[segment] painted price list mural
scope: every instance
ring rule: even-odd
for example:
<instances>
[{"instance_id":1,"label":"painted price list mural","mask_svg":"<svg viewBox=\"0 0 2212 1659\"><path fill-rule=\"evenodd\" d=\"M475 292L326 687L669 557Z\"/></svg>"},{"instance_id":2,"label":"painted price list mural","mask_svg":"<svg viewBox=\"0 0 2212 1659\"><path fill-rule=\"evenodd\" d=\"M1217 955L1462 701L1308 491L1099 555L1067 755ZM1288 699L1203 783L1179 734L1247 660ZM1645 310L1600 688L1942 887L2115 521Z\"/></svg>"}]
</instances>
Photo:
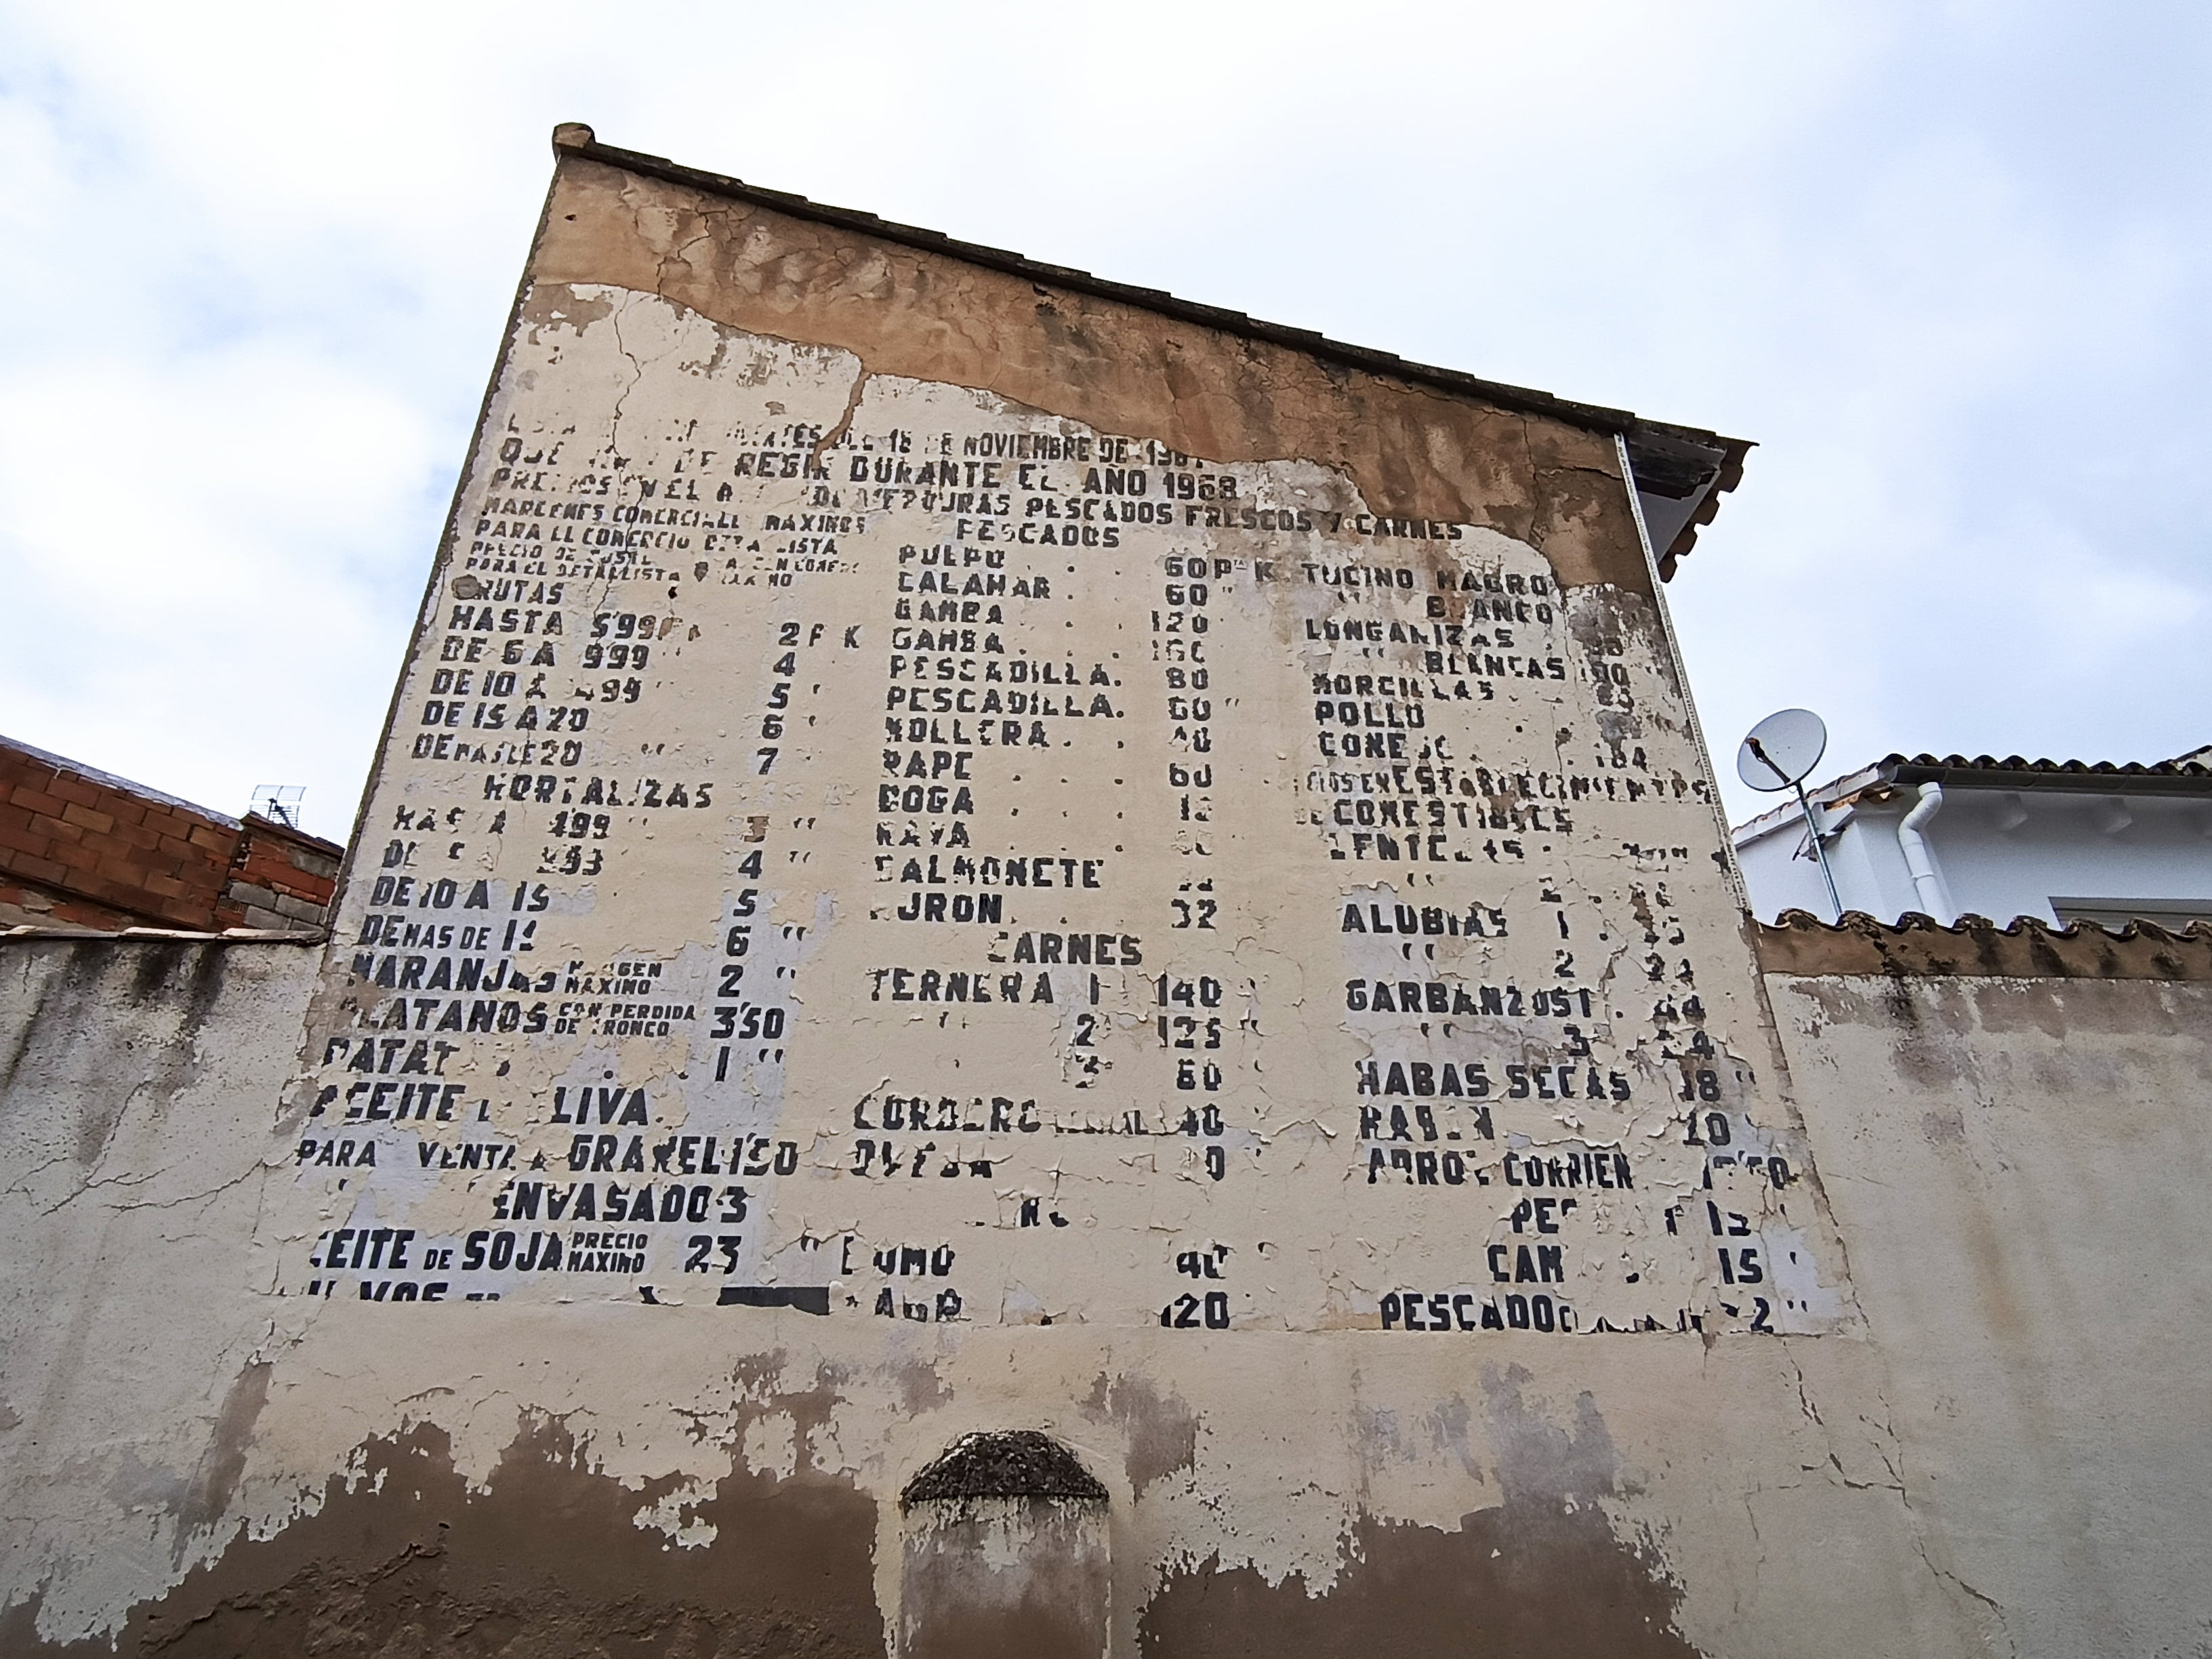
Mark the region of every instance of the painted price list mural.
<instances>
[{"instance_id":1,"label":"painted price list mural","mask_svg":"<svg viewBox=\"0 0 2212 1659\"><path fill-rule=\"evenodd\" d=\"M1377 515L1340 474L1295 458L1231 466L945 385L870 375L852 355L742 333L629 289L554 286L529 296L477 444L381 757L283 1145L296 1184L274 1223L287 1292L355 1304L622 1298L741 1321L763 1307L845 1321L1138 1325L1185 1330L1374 1328L1479 1343L1485 1334L1827 1329L1844 1304L1816 1252L1814 1187L1777 1091L1693 738L1644 599L1560 585L1535 549L1480 526Z\"/></svg>"}]
</instances>

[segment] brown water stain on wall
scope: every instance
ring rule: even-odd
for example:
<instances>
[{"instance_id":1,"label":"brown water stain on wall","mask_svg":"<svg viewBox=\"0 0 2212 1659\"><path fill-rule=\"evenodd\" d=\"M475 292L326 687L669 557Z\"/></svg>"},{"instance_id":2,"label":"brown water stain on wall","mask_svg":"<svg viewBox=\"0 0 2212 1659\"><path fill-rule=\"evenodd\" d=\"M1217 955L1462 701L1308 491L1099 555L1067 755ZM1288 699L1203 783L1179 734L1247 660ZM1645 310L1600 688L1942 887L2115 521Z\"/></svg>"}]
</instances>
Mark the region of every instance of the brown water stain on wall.
<instances>
[{"instance_id":1,"label":"brown water stain on wall","mask_svg":"<svg viewBox=\"0 0 2212 1659\"><path fill-rule=\"evenodd\" d=\"M1273 1587L1251 1566L1224 1570L1212 1558L1171 1578L1142 1614L1139 1650L1155 1659L1329 1659L1364 1653L1407 1659L1692 1659L1698 1651L1672 1626L1677 1593L1635 1547L1614 1538L1601 1511L1557 1503L1510 1502L1499 1509L1468 1515L1456 1531L1364 1519L1350 1541L1354 1558L1326 1595L1313 1598L1295 1574Z\"/></svg>"},{"instance_id":2,"label":"brown water stain on wall","mask_svg":"<svg viewBox=\"0 0 2212 1659\"><path fill-rule=\"evenodd\" d=\"M1047 1592L1010 1608L962 1609L935 1613L909 1637L904 1659L1097 1659L1103 1646L1101 1632L1066 1615L1063 1603Z\"/></svg>"},{"instance_id":3,"label":"brown water stain on wall","mask_svg":"<svg viewBox=\"0 0 2212 1659\"><path fill-rule=\"evenodd\" d=\"M1487 1369L1483 1380L1489 1443L1505 1500L1500 1507L1464 1515L1456 1531L1363 1516L1346 1541L1347 1561L1326 1594L1315 1596L1295 1573L1273 1586L1253 1567L1224 1568L1212 1557L1171 1576L1141 1614L1139 1649L1152 1659L1326 1659L1352 1654L1390 1655L1393 1659L1693 1659L1698 1651L1674 1626L1681 1589L1644 1545L1616 1535L1597 1499L1624 1490L1616 1450L1590 1396L1582 1395L1569 1422L1557 1423L1522 1397L1528 1372Z\"/></svg>"},{"instance_id":4,"label":"brown water stain on wall","mask_svg":"<svg viewBox=\"0 0 2212 1659\"><path fill-rule=\"evenodd\" d=\"M574 302L544 284L608 284L658 295L708 318L754 332L853 351L868 372L965 386L1112 434L1153 439L1206 462L1311 460L1352 477L1371 512L1392 518L1486 526L1540 549L1566 586L1606 582L1648 594L1651 585L1612 435L1328 362L1282 345L1231 335L1144 309L584 159L564 156L532 268L524 320L537 326ZM1377 552L1395 556L1423 545L1400 537L1376 540Z\"/></svg>"},{"instance_id":5,"label":"brown water stain on wall","mask_svg":"<svg viewBox=\"0 0 2212 1659\"><path fill-rule=\"evenodd\" d=\"M196 1569L166 1595L133 1609L114 1649L103 1638L52 1644L35 1637L36 1601L0 1613L0 1652L17 1659L94 1653L217 1659L244 1654L530 1656L530 1659L685 1659L711 1654L791 1656L793 1659L857 1659L884 1651L871 1563L877 1516L872 1500L844 1483L814 1475L786 1481L741 1473L726 1477L690 1514L717 1529L710 1545L683 1549L634 1518L674 1485L636 1490L595 1471L562 1425L541 1419L526 1421L483 1491L473 1491L453 1466L446 1433L429 1425L363 1445L353 1475L331 1479L320 1509L264 1540L238 1536L211 1565Z\"/></svg>"}]
</instances>

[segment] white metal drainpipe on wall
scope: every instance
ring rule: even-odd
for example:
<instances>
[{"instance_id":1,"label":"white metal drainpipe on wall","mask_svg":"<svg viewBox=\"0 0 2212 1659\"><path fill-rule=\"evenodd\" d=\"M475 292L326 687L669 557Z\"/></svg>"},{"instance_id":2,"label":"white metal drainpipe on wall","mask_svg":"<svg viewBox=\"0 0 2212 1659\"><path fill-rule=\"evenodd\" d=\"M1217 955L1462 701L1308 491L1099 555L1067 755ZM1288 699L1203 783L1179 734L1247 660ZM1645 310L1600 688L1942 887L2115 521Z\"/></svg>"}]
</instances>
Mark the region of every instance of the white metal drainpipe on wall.
<instances>
[{"instance_id":1,"label":"white metal drainpipe on wall","mask_svg":"<svg viewBox=\"0 0 2212 1659\"><path fill-rule=\"evenodd\" d=\"M1943 797L1940 785L1933 781L1919 786L1917 801L1899 823L1896 834L1922 911L1943 926L1950 926L1955 920L1946 909L1931 853L1923 832L1942 807Z\"/></svg>"}]
</instances>

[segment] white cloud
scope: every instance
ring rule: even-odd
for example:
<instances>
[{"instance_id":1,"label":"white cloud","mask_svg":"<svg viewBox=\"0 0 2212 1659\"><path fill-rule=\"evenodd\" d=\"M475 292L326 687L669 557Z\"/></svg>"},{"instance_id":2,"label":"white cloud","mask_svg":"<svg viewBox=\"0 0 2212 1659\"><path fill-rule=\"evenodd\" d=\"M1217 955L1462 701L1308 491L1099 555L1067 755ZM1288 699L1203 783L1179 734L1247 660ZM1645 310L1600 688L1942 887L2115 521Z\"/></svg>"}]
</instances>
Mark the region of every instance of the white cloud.
<instances>
[{"instance_id":1,"label":"white cloud","mask_svg":"<svg viewBox=\"0 0 2212 1659\"><path fill-rule=\"evenodd\" d=\"M234 812L244 809L248 787L275 776L309 785L313 826L343 836L382 699L372 689L394 671L392 592L419 582L420 550L393 545L392 521L435 475L428 423L389 390L362 383L313 354L259 340L240 348L155 363L91 359L0 383L0 497L11 504L0 535L17 611L39 625L16 630L0 676L11 733Z\"/></svg>"},{"instance_id":2,"label":"white cloud","mask_svg":"<svg viewBox=\"0 0 2212 1659\"><path fill-rule=\"evenodd\" d=\"M343 833L543 190L553 122L588 119L607 140L1474 371L1759 439L1747 476L1671 594L1722 774L1739 730L1771 707L1804 702L1829 714L1838 766L1893 749L2014 748L2150 759L2203 740L2212 654L2187 648L2212 602L2193 482L2212 417L2192 369L2206 346L2208 194L2197 71L2209 29L2189 7L1771 4L1105 5L790 8L401 3L361 9L48 1L0 20L0 263L12 304L0 351L0 563L32 628L0 665L1 729L220 806L267 777L309 782L313 826ZM2154 63L2128 42L2173 42Z\"/></svg>"}]
</instances>

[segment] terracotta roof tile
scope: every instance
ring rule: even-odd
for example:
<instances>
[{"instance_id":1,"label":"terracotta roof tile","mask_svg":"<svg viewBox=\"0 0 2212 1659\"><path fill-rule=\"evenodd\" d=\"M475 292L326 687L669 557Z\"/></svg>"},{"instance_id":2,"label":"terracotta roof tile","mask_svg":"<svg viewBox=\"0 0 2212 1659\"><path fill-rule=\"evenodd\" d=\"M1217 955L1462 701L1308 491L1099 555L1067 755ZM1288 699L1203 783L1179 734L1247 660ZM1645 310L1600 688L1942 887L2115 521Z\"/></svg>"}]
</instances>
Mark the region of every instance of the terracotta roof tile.
<instances>
[{"instance_id":1,"label":"terracotta roof tile","mask_svg":"<svg viewBox=\"0 0 2212 1659\"><path fill-rule=\"evenodd\" d=\"M2158 980L2212 982L2212 922L2197 921L2179 933L2148 921L2133 921L2116 931L2087 921L2057 928L2034 917L2020 917L2001 928L1988 918L1968 915L1949 927L1914 912L1891 924L1853 910L1832 925L1802 909L1790 909L1774 923L1756 923L1753 942L1763 972L1794 975L1881 975L1906 978L1971 976Z\"/></svg>"}]
</instances>

